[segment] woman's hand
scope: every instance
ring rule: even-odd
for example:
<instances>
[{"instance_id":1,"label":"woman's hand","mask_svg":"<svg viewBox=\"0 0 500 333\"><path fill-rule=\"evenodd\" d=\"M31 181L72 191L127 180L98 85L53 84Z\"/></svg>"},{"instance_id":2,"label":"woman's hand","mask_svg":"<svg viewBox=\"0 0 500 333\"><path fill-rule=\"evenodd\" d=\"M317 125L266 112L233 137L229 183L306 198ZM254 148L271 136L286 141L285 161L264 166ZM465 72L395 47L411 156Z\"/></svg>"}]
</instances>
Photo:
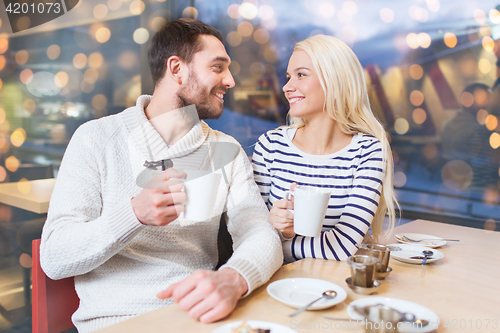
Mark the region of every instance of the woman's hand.
<instances>
[{"instance_id":1,"label":"woman's hand","mask_svg":"<svg viewBox=\"0 0 500 333\"><path fill-rule=\"evenodd\" d=\"M274 202L272 208L270 212L270 219L275 229L280 231L285 238L290 238L296 235L293 229L293 213L287 209L293 209L294 199L292 194L291 200L282 199ZM296 183L292 183L291 188L291 192L296 187Z\"/></svg>"}]
</instances>

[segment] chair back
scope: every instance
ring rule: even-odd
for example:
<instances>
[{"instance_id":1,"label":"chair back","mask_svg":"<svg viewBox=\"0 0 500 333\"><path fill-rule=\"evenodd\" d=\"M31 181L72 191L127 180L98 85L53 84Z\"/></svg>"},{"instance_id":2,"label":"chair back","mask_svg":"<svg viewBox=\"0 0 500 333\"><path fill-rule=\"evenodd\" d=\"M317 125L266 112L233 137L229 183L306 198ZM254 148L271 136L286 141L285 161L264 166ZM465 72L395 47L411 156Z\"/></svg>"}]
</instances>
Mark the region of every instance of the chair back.
<instances>
[{"instance_id":1,"label":"chair back","mask_svg":"<svg viewBox=\"0 0 500 333\"><path fill-rule=\"evenodd\" d=\"M79 305L79 299L75 290L73 277L59 280L53 280L47 277L40 266L40 239L35 239L32 243L32 307L32 333L59 333L71 328L74 326L71 320L71 316L77 309Z\"/></svg>"}]
</instances>

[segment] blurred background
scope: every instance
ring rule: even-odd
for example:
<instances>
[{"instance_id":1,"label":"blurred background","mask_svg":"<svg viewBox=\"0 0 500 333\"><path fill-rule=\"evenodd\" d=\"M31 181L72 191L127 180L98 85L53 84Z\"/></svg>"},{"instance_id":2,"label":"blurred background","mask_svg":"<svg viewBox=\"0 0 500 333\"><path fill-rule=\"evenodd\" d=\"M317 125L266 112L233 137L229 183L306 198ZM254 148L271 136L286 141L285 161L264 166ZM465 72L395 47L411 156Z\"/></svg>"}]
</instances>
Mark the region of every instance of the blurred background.
<instances>
[{"instance_id":1,"label":"blurred background","mask_svg":"<svg viewBox=\"0 0 500 333\"><path fill-rule=\"evenodd\" d=\"M181 17L197 18L219 29L224 35L236 86L225 97L225 111L220 120L206 122L214 128L234 136L250 156L258 136L285 123L288 107L282 91L287 64L295 43L315 34L326 34L338 37L354 50L365 70L373 109L390 135L395 163L395 184L404 219L420 218L498 231L500 218L500 79L500 0L416 0L406 1L276 0L220 1L198 0L184 1L162 0L65 0L68 13L39 26L22 16L10 20L0 3L0 183L57 176L57 170L68 142L77 127L86 121L117 113L134 104L140 94L152 92L153 88L146 57L146 48L151 37L164 22ZM24 307L22 269L30 268L29 257L22 258L19 231L25 223L45 216L16 210L8 205L0 205L0 332L29 332L29 311ZM23 169L34 173L31 177L20 175Z\"/></svg>"}]
</instances>

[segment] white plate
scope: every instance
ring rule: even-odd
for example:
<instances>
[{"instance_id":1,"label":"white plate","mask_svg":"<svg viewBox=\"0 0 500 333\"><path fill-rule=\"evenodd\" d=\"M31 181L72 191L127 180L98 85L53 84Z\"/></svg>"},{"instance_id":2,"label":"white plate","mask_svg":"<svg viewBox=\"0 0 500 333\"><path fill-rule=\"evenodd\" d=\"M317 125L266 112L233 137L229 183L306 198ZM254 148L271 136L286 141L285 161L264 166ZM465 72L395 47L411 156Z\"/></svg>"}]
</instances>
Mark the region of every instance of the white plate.
<instances>
[{"instance_id":1,"label":"white plate","mask_svg":"<svg viewBox=\"0 0 500 333\"><path fill-rule=\"evenodd\" d=\"M396 235L395 234L395 239L399 242L401 243L419 245L428 247L435 248L443 246L447 243L446 241L439 237L434 236L430 235L414 233L401 233ZM416 240L425 239L427 239L420 242L414 242L403 239L402 236L405 236Z\"/></svg>"},{"instance_id":2,"label":"white plate","mask_svg":"<svg viewBox=\"0 0 500 333\"><path fill-rule=\"evenodd\" d=\"M405 323L399 328L399 332L403 333L426 332L430 332L437 329L439 326L440 320L436 313L429 309L419 304L408 301L395 298L377 297L366 297L354 301L349 304L346 310L350 317L356 320L361 320L365 319L361 315L354 311L354 307L363 307L371 305L381 304L385 305L402 313L408 313L414 315L416 319L428 320L429 324L422 327L418 327L409 323Z\"/></svg>"},{"instance_id":3,"label":"white plate","mask_svg":"<svg viewBox=\"0 0 500 333\"><path fill-rule=\"evenodd\" d=\"M423 259L410 259L410 257L419 256L423 256L423 251L428 250L433 252L433 255L427 261L427 263L431 263L444 257L444 254L437 250L432 248L417 245L409 244L389 244L389 246L396 246L401 248L401 251L391 251L390 254L391 258L407 263L414 264L421 264Z\"/></svg>"},{"instance_id":4,"label":"white plate","mask_svg":"<svg viewBox=\"0 0 500 333\"><path fill-rule=\"evenodd\" d=\"M272 333L297 333L297 331L283 325L271 322L251 320L247 320L247 324L254 329L258 328L263 329L270 329ZM210 333L232 333L234 329L241 325L243 321L238 321L236 322L232 322L217 328Z\"/></svg>"},{"instance_id":5,"label":"white plate","mask_svg":"<svg viewBox=\"0 0 500 333\"><path fill-rule=\"evenodd\" d=\"M287 279L278 280L268 285L267 291L271 297L293 308L299 308L322 296L322 293L327 290L333 290L337 292L337 296L332 299L323 299L313 304L308 310L315 310L324 309L340 303L346 299L347 295L346 291L340 286L325 280L306 278L289 278Z\"/></svg>"}]
</instances>

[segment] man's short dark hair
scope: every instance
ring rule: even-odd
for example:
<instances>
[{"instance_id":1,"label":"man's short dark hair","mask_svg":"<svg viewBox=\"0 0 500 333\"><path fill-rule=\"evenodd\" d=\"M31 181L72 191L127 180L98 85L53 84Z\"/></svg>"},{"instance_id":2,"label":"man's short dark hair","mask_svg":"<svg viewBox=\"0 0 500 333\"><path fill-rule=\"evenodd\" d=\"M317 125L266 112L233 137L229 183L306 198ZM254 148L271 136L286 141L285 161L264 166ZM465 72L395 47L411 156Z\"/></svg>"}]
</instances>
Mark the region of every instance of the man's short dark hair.
<instances>
[{"instance_id":1,"label":"man's short dark hair","mask_svg":"<svg viewBox=\"0 0 500 333\"><path fill-rule=\"evenodd\" d=\"M177 56L186 63L190 63L194 54L202 50L203 46L199 39L199 35L210 35L214 36L224 43L223 35L215 28L198 20L186 18L181 18L166 23L153 37L148 48L148 61L153 80L155 86L164 76L166 69L166 62L172 56Z\"/></svg>"}]
</instances>

